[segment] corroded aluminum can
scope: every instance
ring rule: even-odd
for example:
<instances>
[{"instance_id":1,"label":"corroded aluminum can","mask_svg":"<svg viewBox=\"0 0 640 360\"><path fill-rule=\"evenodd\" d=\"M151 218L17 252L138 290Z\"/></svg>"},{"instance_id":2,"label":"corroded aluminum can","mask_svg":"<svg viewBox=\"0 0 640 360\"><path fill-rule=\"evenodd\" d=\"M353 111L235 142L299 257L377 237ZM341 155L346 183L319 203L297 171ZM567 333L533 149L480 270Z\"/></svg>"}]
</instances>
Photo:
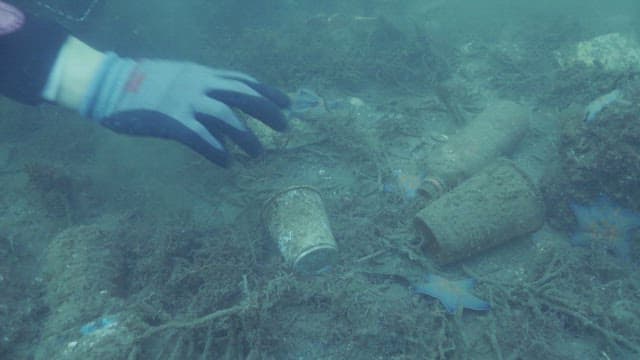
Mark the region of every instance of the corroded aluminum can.
<instances>
[{"instance_id":1,"label":"corroded aluminum can","mask_svg":"<svg viewBox=\"0 0 640 360\"><path fill-rule=\"evenodd\" d=\"M276 193L268 199L263 208L262 215L262 220L269 237L276 242L285 261L296 273L305 274L316 274L328 270L335 261L337 254L337 246L331 230L323 201L318 191L310 186L293 186Z\"/></svg>"}]
</instances>

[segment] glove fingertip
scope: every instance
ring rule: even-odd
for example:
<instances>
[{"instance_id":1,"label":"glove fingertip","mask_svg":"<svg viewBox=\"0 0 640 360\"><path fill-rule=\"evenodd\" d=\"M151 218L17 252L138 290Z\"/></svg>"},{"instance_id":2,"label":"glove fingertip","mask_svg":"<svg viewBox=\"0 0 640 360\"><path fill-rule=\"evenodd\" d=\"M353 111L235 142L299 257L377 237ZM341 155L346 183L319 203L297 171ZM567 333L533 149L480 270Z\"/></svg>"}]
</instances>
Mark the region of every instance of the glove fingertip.
<instances>
[{"instance_id":1,"label":"glove fingertip","mask_svg":"<svg viewBox=\"0 0 640 360\"><path fill-rule=\"evenodd\" d=\"M208 160L213 163L221 167L226 168L230 168L232 161L232 157L230 153L224 148L220 149L212 147L211 144L206 142L197 140L198 141L187 142L183 142L188 146L203 156Z\"/></svg>"},{"instance_id":2,"label":"glove fingertip","mask_svg":"<svg viewBox=\"0 0 640 360\"><path fill-rule=\"evenodd\" d=\"M232 161L231 157L228 153L224 152L222 156L216 156L215 158L211 158L209 159L217 165L223 168L229 168L231 165Z\"/></svg>"},{"instance_id":3,"label":"glove fingertip","mask_svg":"<svg viewBox=\"0 0 640 360\"><path fill-rule=\"evenodd\" d=\"M289 108L291 105L291 100L287 94L277 89L272 87L259 84L261 88L260 91L263 95L273 101L278 107L283 108Z\"/></svg>"},{"instance_id":4,"label":"glove fingertip","mask_svg":"<svg viewBox=\"0 0 640 360\"><path fill-rule=\"evenodd\" d=\"M266 123L275 130L278 131L283 132L287 130L288 130L289 126L288 125L288 121L285 116L281 111L277 111L271 116L269 120L265 120Z\"/></svg>"},{"instance_id":5,"label":"glove fingertip","mask_svg":"<svg viewBox=\"0 0 640 360\"><path fill-rule=\"evenodd\" d=\"M264 148L261 143L257 137L253 132L247 131L240 135L235 135L231 136L235 143L239 145L247 154L253 158L258 157L264 153Z\"/></svg>"},{"instance_id":6,"label":"glove fingertip","mask_svg":"<svg viewBox=\"0 0 640 360\"><path fill-rule=\"evenodd\" d=\"M274 87L259 82L253 83L245 83L261 95L268 99L280 108L289 108L291 105L291 100L287 94Z\"/></svg>"}]
</instances>

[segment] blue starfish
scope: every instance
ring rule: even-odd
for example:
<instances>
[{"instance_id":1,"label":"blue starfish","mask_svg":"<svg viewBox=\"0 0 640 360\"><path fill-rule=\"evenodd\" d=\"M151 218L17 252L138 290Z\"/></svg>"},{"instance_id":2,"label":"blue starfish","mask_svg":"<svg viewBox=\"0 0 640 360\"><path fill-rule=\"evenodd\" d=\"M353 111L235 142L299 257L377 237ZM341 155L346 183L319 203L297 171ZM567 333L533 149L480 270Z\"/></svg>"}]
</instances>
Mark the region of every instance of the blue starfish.
<instances>
[{"instance_id":1,"label":"blue starfish","mask_svg":"<svg viewBox=\"0 0 640 360\"><path fill-rule=\"evenodd\" d=\"M631 210L620 207L605 196L601 196L588 205L570 204L578 223L578 226L570 241L577 246L584 246L594 248L603 248L611 252L625 262L637 261L634 257L632 246L633 235L640 226L640 214Z\"/></svg>"},{"instance_id":2,"label":"blue starfish","mask_svg":"<svg viewBox=\"0 0 640 360\"><path fill-rule=\"evenodd\" d=\"M416 284L414 288L417 293L425 294L438 299L445 308L448 313L454 313L465 308L480 311L485 311L490 309L489 303L473 295L471 292L475 284L474 279L469 278L467 279L452 281L437 275L430 274L426 276L425 283Z\"/></svg>"}]
</instances>

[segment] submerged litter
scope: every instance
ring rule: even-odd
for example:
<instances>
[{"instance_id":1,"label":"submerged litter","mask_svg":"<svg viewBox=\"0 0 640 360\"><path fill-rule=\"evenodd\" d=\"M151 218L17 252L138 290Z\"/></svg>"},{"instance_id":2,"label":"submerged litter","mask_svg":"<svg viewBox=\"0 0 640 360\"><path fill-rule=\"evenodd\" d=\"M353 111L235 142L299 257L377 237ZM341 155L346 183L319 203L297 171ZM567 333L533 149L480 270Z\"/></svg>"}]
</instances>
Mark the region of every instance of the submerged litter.
<instances>
[{"instance_id":1,"label":"submerged litter","mask_svg":"<svg viewBox=\"0 0 640 360\"><path fill-rule=\"evenodd\" d=\"M594 121L599 113L604 109L610 105L616 102L628 105L632 103L623 99L623 94L618 88L597 98L587 105L585 109L585 115L583 120L588 123Z\"/></svg>"},{"instance_id":2,"label":"submerged litter","mask_svg":"<svg viewBox=\"0 0 640 360\"><path fill-rule=\"evenodd\" d=\"M90 322L86 324L81 327L80 331L82 335L88 335L96 332L102 330L112 328L118 324L117 317L108 315L100 318L96 320Z\"/></svg>"},{"instance_id":3,"label":"submerged litter","mask_svg":"<svg viewBox=\"0 0 640 360\"><path fill-rule=\"evenodd\" d=\"M327 111L324 99L311 89L305 88L301 88L294 93L289 95L292 101L289 111L291 116L300 117L304 117L310 113L324 113Z\"/></svg>"}]
</instances>

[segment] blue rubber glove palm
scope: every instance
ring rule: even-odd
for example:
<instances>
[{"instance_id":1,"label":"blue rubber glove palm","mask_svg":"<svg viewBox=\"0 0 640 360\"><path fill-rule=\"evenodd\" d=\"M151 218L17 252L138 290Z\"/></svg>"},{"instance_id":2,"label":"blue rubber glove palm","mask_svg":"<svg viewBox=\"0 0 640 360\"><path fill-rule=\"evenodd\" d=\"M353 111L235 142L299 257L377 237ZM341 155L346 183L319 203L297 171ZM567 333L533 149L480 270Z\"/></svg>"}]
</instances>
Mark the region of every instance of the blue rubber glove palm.
<instances>
[{"instance_id":1,"label":"blue rubber glove palm","mask_svg":"<svg viewBox=\"0 0 640 360\"><path fill-rule=\"evenodd\" d=\"M253 157L260 155L263 149L258 139L237 117L232 108L242 111L263 122L275 130L282 131L286 129L286 118L281 110L289 106L289 99L284 93L260 83L251 77L242 73L208 68L194 63L147 59L138 61L120 58L113 54L109 54L92 84L80 110L86 116L119 133L175 140L189 147L220 166L227 167L230 162L230 156L221 139L226 137L237 144L247 153Z\"/></svg>"}]
</instances>

